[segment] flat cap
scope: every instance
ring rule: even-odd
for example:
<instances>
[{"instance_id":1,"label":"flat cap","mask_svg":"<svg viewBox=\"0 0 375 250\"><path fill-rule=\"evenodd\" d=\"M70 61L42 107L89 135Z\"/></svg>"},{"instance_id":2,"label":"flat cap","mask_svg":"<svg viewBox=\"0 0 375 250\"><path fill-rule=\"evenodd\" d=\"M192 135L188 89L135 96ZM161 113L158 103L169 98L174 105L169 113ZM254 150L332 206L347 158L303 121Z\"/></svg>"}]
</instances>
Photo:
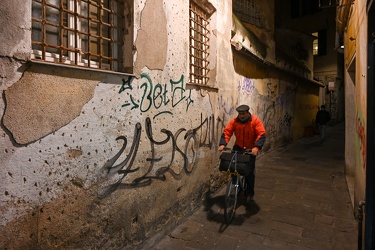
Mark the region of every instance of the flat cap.
<instances>
[{"instance_id":1,"label":"flat cap","mask_svg":"<svg viewBox=\"0 0 375 250\"><path fill-rule=\"evenodd\" d=\"M248 112L249 110L249 106L247 105L241 105L237 107L236 110L238 112Z\"/></svg>"}]
</instances>

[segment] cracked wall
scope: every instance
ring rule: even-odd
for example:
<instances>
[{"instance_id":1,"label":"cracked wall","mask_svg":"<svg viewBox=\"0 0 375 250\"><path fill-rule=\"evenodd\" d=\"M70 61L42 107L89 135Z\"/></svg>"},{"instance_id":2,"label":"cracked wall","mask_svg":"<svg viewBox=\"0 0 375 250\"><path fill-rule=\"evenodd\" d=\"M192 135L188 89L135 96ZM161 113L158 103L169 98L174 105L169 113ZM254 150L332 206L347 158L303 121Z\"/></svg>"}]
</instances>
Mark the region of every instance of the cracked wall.
<instances>
[{"instance_id":1,"label":"cracked wall","mask_svg":"<svg viewBox=\"0 0 375 250\"><path fill-rule=\"evenodd\" d=\"M53 74L47 74L44 72L33 72L32 68L26 71L21 79L15 83L5 91L5 97L6 107L3 119L3 124L11 133L17 144L27 144L37 140L57 130L70 122L80 114L83 106L86 103L92 98L97 81L83 79L77 74L74 76L78 78L70 78L68 70L56 69L52 70Z\"/></svg>"}]
</instances>

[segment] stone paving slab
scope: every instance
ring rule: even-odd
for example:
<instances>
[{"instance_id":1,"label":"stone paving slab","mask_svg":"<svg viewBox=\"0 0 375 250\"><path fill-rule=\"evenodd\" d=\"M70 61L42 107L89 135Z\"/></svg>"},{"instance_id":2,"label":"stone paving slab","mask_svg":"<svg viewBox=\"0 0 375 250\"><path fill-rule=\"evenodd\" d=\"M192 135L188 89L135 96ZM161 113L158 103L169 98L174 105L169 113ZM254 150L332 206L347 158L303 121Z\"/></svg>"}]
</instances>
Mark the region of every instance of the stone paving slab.
<instances>
[{"instance_id":1,"label":"stone paving slab","mask_svg":"<svg viewBox=\"0 0 375 250\"><path fill-rule=\"evenodd\" d=\"M344 158L344 123L327 129L327 140L321 144L318 136L303 139L268 153L258 158L257 165L254 202L250 207L245 206L243 196L239 201L239 205L234 219L230 225L225 224L223 214L225 186L213 194L208 194L204 205L195 210L192 215L159 242L151 249L177 249L181 250L208 249L222 250L235 249L254 249L259 250L268 249L283 249L294 250L315 249L320 250L329 249L352 250L357 249L357 238L358 230L344 174L345 163Z\"/></svg>"}]
</instances>

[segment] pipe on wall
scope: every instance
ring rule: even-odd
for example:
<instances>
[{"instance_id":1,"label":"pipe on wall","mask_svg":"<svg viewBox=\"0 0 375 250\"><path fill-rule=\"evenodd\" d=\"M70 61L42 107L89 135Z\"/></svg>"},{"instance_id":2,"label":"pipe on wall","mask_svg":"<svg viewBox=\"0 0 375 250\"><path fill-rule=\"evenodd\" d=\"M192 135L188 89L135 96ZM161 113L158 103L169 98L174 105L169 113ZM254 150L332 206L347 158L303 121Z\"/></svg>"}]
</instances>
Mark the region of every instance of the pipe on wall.
<instances>
[{"instance_id":1,"label":"pipe on wall","mask_svg":"<svg viewBox=\"0 0 375 250\"><path fill-rule=\"evenodd\" d=\"M365 201L360 201L358 207L358 249L361 250L362 248L362 230L363 216L365 204L366 204Z\"/></svg>"}]
</instances>

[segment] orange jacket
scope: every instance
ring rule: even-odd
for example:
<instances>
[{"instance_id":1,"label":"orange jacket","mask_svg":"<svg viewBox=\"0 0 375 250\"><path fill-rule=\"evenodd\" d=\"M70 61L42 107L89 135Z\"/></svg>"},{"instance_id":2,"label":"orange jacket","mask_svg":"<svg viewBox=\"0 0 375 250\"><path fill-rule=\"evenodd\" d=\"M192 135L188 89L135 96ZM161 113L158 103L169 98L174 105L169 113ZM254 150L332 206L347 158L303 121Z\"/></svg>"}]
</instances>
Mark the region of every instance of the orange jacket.
<instances>
[{"instance_id":1,"label":"orange jacket","mask_svg":"<svg viewBox=\"0 0 375 250\"><path fill-rule=\"evenodd\" d=\"M266 138L266 131L260 119L256 116L251 114L251 119L244 123L240 121L237 117L230 120L230 121L224 130L220 141L220 145L227 145L231 138L233 134L236 136L235 144L242 149L247 148L245 149L250 149L254 147L262 148Z\"/></svg>"}]
</instances>

